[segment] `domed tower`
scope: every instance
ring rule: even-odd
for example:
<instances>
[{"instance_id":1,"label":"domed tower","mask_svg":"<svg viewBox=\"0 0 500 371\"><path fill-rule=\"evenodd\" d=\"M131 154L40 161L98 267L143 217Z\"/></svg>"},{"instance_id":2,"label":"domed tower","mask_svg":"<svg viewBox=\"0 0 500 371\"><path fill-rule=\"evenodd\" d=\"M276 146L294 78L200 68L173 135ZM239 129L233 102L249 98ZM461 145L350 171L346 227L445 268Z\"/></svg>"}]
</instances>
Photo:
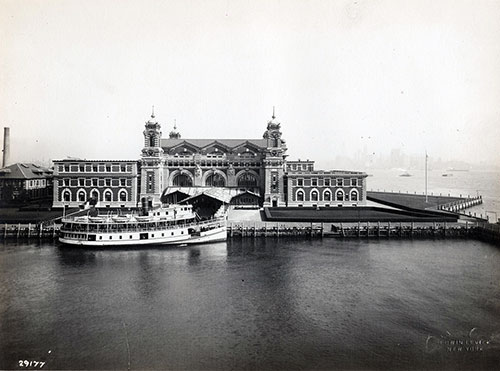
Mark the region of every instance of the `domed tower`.
<instances>
[{"instance_id":1,"label":"domed tower","mask_svg":"<svg viewBox=\"0 0 500 371\"><path fill-rule=\"evenodd\" d=\"M144 139L144 146L142 150L140 162L141 166L141 183L140 198L141 202L147 202L151 206L155 206L161 203L160 198L164 188L164 176L163 172L164 165L163 150L161 146L161 126L155 118L154 107L150 118L145 124L145 130L143 131Z\"/></svg>"},{"instance_id":2,"label":"domed tower","mask_svg":"<svg viewBox=\"0 0 500 371\"><path fill-rule=\"evenodd\" d=\"M265 179L264 190L264 206L273 206L271 207L285 206L284 169L287 148L286 143L282 136L280 129L281 124L276 121L275 111L273 106L273 113L272 118L267 125L267 129L264 133L263 138L267 140L267 147L264 154L263 164L264 168Z\"/></svg>"},{"instance_id":3,"label":"domed tower","mask_svg":"<svg viewBox=\"0 0 500 371\"><path fill-rule=\"evenodd\" d=\"M181 138L181 134L178 132L175 120L174 121L174 125L173 129L169 134L169 138L172 139L179 139Z\"/></svg>"}]
</instances>

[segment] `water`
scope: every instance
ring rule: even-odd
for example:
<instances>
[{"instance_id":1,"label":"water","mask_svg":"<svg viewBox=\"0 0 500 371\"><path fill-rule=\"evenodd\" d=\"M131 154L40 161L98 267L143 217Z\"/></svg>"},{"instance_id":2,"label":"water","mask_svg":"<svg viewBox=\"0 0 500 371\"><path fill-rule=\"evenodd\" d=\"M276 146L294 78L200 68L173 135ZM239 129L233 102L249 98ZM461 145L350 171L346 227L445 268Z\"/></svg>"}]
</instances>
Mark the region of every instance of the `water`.
<instances>
[{"instance_id":1,"label":"water","mask_svg":"<svg viewBox=\"0 0 500 371\"><path fill-rule=\"evenodd\" d=\"M497 247L474 240L372 241L246 239L196 247L103 250L91 250L62 247L55 244L0 244L0 369L19 369L19 360L46 361L45 369L127 369L129 360L132 369L458 369L499 369L500 358L500 251ZM480 350L453 349L452 341L483 342Z\"/></svg>"}]
</instances>

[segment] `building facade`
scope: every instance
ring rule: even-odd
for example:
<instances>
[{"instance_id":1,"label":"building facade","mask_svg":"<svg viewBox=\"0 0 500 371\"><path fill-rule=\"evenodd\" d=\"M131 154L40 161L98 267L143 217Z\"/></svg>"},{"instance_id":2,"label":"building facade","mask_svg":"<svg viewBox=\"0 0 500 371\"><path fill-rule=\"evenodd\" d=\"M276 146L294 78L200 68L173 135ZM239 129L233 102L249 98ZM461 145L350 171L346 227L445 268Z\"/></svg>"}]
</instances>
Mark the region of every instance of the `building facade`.
<instances>
[{"instance_id":1,"label":"building facade","mask_svg":"<svg viewBox=\"0 0 500 371\"><path fill-rule=\"evenodd\" d=\"M361 172L332 170L328 171L314 170L314 161L287 161L287 144L282 137L281 126L273 113L261 138L253 139L184 139L175 126L166 139L162 137L161 126L153 114L145 124L143 135L143 147L138 161L92 160L68 159L54 161L54 207L75 207L91 201L102 207L120 207L155 206L171 200L181 194L190 195L203 192L208 188L217 188L236 198L229 203L237 205L255 205L258 199L260 205L271 207L302 206L351 206L366 203L366 174Z\"/></svg>"},{"instance_id":2,"label":"building facade","mask_svg":"<svg viewBox=\"0 0 500 371\"><path fill-rule=\"evenodd\" d=\"M160 204L163 191L169 187L219 187L239 190L242 192L249 191L260 196L266 206L285 206L284 183L284 167L287 147L280 130L280 124L276 122L274 113L272 119L268 123L262 139L183 139L175 127L169 134L169 138L162 139L161 127L153 115L145 124L144 141L140 162L141 172L141 179L140 200L152 204Z\"/></svg>"},{"instance_id":3,"label":"building facade","mask_svg":"<svg viewBox=\"0 0 500 371\"><path fill-rule=\"evenodd\" d=\"M50 197L52 190L52 182L53 170L35 164L25 163L17 163L0 169L0 204L3 205L28 203L34 201L39 201Z\"/></svg>"},{"instance_id":4,"label":"building facade","mask_svg":"<svg viewBox=\"0 0 500 371\"><path fill-rule=\"evenodd\" d=\"M314 169L314 161L302 161L288 161L286 165L286 201L287 206L291 206L300 207L304 206L319 207L342 206L356 206L366 204L366 182L367 174L362 172L334 170L328 171Z\"/></svg>"},{"instance_id":5,"label":"building facade","mask_svg":"<svg viewBox=\"0 0 500 371\"><path fill-rule=\"evenodd\" d=\"M137 160L96 160L74 159L54 160L53 207L80 207L89 201L99 207L123 207L128 208L137 207L138 179Z\"/></svg>"}]
</instances>

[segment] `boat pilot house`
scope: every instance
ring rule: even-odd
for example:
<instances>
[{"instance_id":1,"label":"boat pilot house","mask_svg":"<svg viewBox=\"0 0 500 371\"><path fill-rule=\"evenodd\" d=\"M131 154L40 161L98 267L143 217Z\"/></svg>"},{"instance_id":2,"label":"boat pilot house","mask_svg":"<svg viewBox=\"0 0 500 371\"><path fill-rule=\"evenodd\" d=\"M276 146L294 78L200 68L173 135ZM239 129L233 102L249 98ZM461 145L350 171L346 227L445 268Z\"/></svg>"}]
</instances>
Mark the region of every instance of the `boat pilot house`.
<instances>
[{"instance_id":1,"label":"boat pilot house","mask_svg":"<svg viewBox=\"0 0 500 371\"><path fill-rule=\"evenodd\" d=\"M214 213L230 205L241 208L272 207L312 207L357 206L366 202L366 174L362 172L335 170L315 170L313 161L287 161L287 145L282 136L281 127L273 113L272 119L268 123L261 138L253 139L184 139L175 125L166 139L162 137L161 126L153 114L145 124L143 135L143 146L140 159L127 161L68 159L54 161L54 207L74 207L89 203L101 207L128 208L157 206L162 203L188 203L194 205L203 205Z\"/></svg>"}]
</instances>

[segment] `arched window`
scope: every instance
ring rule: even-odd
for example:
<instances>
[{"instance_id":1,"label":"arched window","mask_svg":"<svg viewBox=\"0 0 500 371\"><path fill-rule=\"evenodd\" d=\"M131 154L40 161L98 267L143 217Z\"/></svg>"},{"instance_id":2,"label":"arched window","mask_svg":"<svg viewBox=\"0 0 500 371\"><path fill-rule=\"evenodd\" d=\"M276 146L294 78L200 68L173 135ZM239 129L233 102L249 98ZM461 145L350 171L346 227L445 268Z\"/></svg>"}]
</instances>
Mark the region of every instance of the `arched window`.
<instances>
[{"instance_id":1,"label":"arched window","mask_svg":"<svg viewBox=\"0 0 500 371\"><path fill-rule=\"evenodd\" d=\"M151 147L155 147L155 138L152 134L149 138L149 143L150 141L149 146Z\"/></svg>"},{"instance_id":2,"label":"arched window","mask_svg":"<svg viewBox=\"0 0 500 371\"><path fill-rule=\"evenodd\" d=\"M86 200L86 195L85 191L81 190L78 193L78 201L81 202L85 202Z\"/></svg>"},{"instance_id":3,"label":"arched window","mask_svg":"<svg viewBox=\"0 0 500 371\"><path fill-rule=\"evenodd\" d=\"M127 192L123 190L122 189L119 193L119 200L122 202L126 202L127 200Z\"/></svg>"},{"instance_id":4,"label":"arched window","mask_svg":"<svg viewBox=\"0 0 500 371\"><path fill-rule=\"evenodd\" d=\"M304 192L302 190L298 190L296 196L297 194L297 201L303 202L304 200Z\"/></svg>"},{"instance_id":5,"label":"arched window","mask_svg":"<svg viewBox=\"0 0 500 371\"><path fill-rule=\"evenodd\" d=\"M247 172L243 174L238 178L238 187L244 188L248 188L257 187L258 185L256 177L252 173L248 172Z\"/></svg>"},{"instance_id":6,"label":"arched window","mask_svg":"<svg viewBox=\"0 0 500 371\"><path fill-rule=\"evenodd\" d=\"M225 186L225 182L224 178L221 174L217 173L212 173L214 174L209 175L206 180L205 183L206 186L213 187L223 187Z\"/></svg>"},{"instance_id":7,"label":"arched window","mask_svg":"<svg viewBox=\"0 0 500 371\"><path fill-rule=\"evenodd\" d=\"M314 191L311 191L311 201L318 201L318 192L316 190L312 190Z\"/></svg>"},{"instance_id":8,"label":"arched window","mask_svg":"<svg viewBox=\"0 0 500 371\"><path fill-rule=\"evenodd\" d=\"M108 202L112 201L112 192L108 190L109 191L105 191L104 196L104 200Z\"/></svg>"},{"instance_id":9,"label":"arched window","mask_svg":"<svg viewBox=\"0 0 500 371\"><path fill-rule=\"evenodd\" d=\"M328 190L326 190L323 194L323 200L326 201L331 201L331 192Z\"/></svg>"},{"instance_id":10,"label":"arched window","mask_svg":"<svg viewBox=\"0 0 500 371\"><path fill-rule=\"evenodd\" d=\"M336 195L336 200L339 201L343 201L344 199L344 192L341 190L337 190Z\"/></svg>"},{"instance_id":11,"label":"arched window","mask_svg":"<svg viewBox=\"0 0 500 371\"><path fill-rule=\"evenodd\" d=\"M173 186L184 187L192 187L193 185L192 179L186 174L177 174L173 179Z\"/></svg>"},{"instance_id":12,"label":"arched window","mask_svg":"<svg viewBox=\"0 0 500 371\"><path fill-rule=\"evenodd\" d=\"M351 201L358 201L358 191L354 189L350 191L350 197Z\"/></svg>"},{"instance_id":13,"label":"arched window","mask_svg":"<svg viewBox=\"0 0 500 371\"><path fill-rule=\"evenodd\" d=\"M64 192L63 190L62 197L63 201L64 201L68 202L71 201L71 192L69 190L65 190Z\"/></svg>"},{"instance_id":14,"label":"arched window","mask_svg":"<svg viewBox=\"0 0 500 371\"><path fill-rule=\"evenodd\" d=\"M99 201L99 192L97 190L93 190L91 193L91 197L94 199L96 200L94 201Z\"/></svg>"}]
</instances>

